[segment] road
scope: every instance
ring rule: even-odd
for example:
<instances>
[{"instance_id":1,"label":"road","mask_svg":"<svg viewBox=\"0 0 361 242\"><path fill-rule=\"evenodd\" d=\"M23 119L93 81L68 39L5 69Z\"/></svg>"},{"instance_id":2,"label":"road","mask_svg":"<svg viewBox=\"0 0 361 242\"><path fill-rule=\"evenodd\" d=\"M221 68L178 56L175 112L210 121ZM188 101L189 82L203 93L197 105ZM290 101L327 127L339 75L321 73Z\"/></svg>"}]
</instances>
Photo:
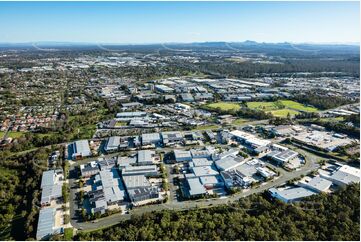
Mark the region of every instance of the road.
<instances>
[{"instance_id":1,"label":"road","mask_svg":"<svg viewBox=\"0 0 361 242\"><path fill-rule=\"evenodd\" d=\"M318 162L321 158L313 154L303 150L296 150L306 158L306 164L298 170L292 172L288 172L282 169L278 169L280 172L280 176L274 180L262 184L257 187L229 196L223 199L217 198L213 199L179 202L175 199L170 198L168 202L164 204L150 205L132 209L127 215L116 214L100 219L95 222L79 222L74 220L74 206L70 207L71 215L71 223L74 228L88 231L111 226L125 220L129 220L132 215L140 215L147 212L159 211L164 209L171 210L186 210L196 208L205 208L237 201L241 198L268 190L269 188L279 186L294 178L298 178L302 175L306 175L312 171L319 168ZM75 194L71 194L71 199L75 199ZM170 170L168 167L168 174L170 174ZM75 202L70 204L76 204Z\"/></svg>"}]
</instances>

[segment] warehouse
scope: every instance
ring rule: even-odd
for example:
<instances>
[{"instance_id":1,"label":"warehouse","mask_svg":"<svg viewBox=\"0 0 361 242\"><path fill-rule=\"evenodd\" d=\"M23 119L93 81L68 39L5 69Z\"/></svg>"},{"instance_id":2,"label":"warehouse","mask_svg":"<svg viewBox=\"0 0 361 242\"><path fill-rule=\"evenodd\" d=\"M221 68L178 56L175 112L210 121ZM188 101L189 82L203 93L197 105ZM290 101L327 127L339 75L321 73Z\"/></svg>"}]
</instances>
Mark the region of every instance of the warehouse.
<instances>
[{"instance_id":1,"label":"warehouse","mask_svg":"<svg viewBox=\"0 0 361 242\"><path fill-rule=\"evenodd\" d=\"M146 133L141 135L142 143L143 146L152 145L157 145L161 144L162 140L159 133Z\"/></svg>"},{"instance_id":2,"label":"warehouse","mask_svg":"<svg viewBox=\"0 0 361 242\"><path fill-rule=\"evenodd\" d=\"M280 165L282 165L290 161L298 156L298 153L294 151L290 150L286 150L282 151L276 151L272 152L267 155L269 157L273 160L275 161Z\"/></svg>"},{"instance_id":3,"label":"warehouse","mask_svg":"<svg viewBox=\"0 0 361 242\"><path fill-rule=\"evenodd\" d=\"M308 197L317 194L317 193L305 188L301 187L297 187L293 188L290 188L281 190L279 189L273 188L269 189L269 191L272 197L276 198L286 203L290 203L299 201L306 197Z\"/></svg>"},{"instance_id":4,"label":"warehouse","mask_svg":"<svg viewBox=\"0 0 361 242\"><path fill-rule=\"evenodd\" d=\"M224 183L221 176L219 175L216 175L212 176L206 176L200 177L200 180L203 185L206 189L211 189L215 188L224 187Z\"/></svg>"},{"instance_id":5,"label":"warehouse","mask_svg":"<svg viewBox=\"0 0 361 242\"><path fill-rule=\"evenodd\" d=\"M50 205L52 201L55 201L62 198L62 186L64 177L63 176L62 170L51 170L47 171L44 171L42 175L41 186L42 193L41 194L41 205L44 206Z\"/></svg>"},{"instance_id":6,"label":"warehouse","mask_svg":"<svg viewBox=\"0 0 361 242\"><path fill-rule=\"evenodd\" d=\"M137 154L137 162L136 164L140 166L149 165L150 165L154 164L155 158L155 152L150 150L139 150Z\"/></svg>"},{"instance_id":7,"label":"warehouse","mask_svg":"<svg viewBox=\"0 0 361 242\"><path fill-rule=\"evenodd\" d=\"M76 142L72 143L72 159L77 160L77 159L81 159L84 157L88 157L92 155L89 145L88 140L80 140L78 141L74 141Z\"/></svg>"},{"instance_id":8,"label":"warehouse","mask_svg":"<svg viewBox=\"0 0 361 242\"><path fill-rule=\"evenodd\" d=\"M189 187L188 192L189 192L189 196L190 198L205 195L207 194L207 191L200 181L199 178L187 178L187 183Z\"/></svg>"},{"instance_id":9,"label":"warehouse","mask_svg":"<svg viewBox=\"0 0 361 242\"><path fill-rule=\"evenodd\" d=\"M37 240L45 240L49 238L52 235L56 233L60 233L61 229L60 228L56 229L55 228L55 217L56 209L54 208L43 208L40 210L38 223L36 237Z\"/></svg>"},{"instance_id":10,"label":"warehouse","mask_svg":"<svg viewBox=\"0 0 361 242\"><path fill-rule=\"evenodd\" d=\"M241 165L242 165L242 161L245 159L243 157L239 157L231 155L232 156L227 156L218 160L217 160L214 162L217 167L220 171L228 171L233 169Z\"/></svg>"},{"instance_id":11,"label":"warehouse","mask_svg":"<svg viewBox=\"0 0 361 242\"><path fill-rule=\"evenodd\" d=\"M97 161L93 161L86 164L81 164L80 166L81 176L85 178L91 177L92 176L98 174L99 170L99 168L96 162Z\"/></svg>"},{"instance_id":12,"label":"warehouse","mask_svg":"<svg viewBox=\"0 0 361 242\"><path fill-rule=\"evenodd\" d=\"M193 167L192 169L193 173L196 177L211 176L217 175L219 174L217 170L212 166L200 166L196 167Z\"/></svg>"},{"instance_id":13,"label":"warehouse","mask_svg":"<svg viewBox=\"0 0 361 242\"><path fill-rule=\"evenodd\" d=\"M148 165L144 166L127 166L123 168L122 169L122 175L123 177L126 176L143 175L148 176L155 176L159 175L156 165Z\"/></svg>"},{"instance_id":14,"label":"warehouse","mask_svg":"<svg viewBox=\"0 0 361 242\"><path fill-rule=\"evenodd\" d=\"M173 93L174 91L174 89L164 85L155 85L155 89L159 92L164 93Z\"/></svg>"},{"instance_id":15,"label":"warehouse","mask_svg":"<svg viewBox=\"0 0 361 242\"><path fill-rule=\"evenodd\" d=\"M161 134L163 141L164 146L173 145L177 143L181 143L183 140L183 136L181 132L175 131L171 131L167 132L162 132Z\"/></svg>"},{"instance_id":16,"label":"warehouse","mask_svg":"<svg viewBox=\"0 0 361 242\"><path fill-rule=\"evenodd\" d=\"M178 162L191 161L192 159L192 157L190 151L178 150L174 150L175 161L176 160Z\"/></svg>"},{"instance_id":17,"label":"warehouse","mask_svg":"<svg viewBox=\"0 0 361 242\"><path fill-rule=\"evenodd\" d=\"M105 147L105 151L108 152L113 152L118 151L120 143L120 141L121 137L119 136L111 136L113 137L109 137L107 143Z\"/></svg>"},{"instance_id":18,"label":"warehouse","mask_svg":"<svg viewBox=\"0 0 361 242\"><path fill-rule=\"evenodd\" d=\"M131 119L144 117L148 114L145 112L120 112L122 113L117 113L116 116L117 120L126 121L130 121Z\"/></svg>"},{"instance_id":19,"label":"warehouse","mask_svg":"<svg viewBox=\"0 0 361 242\"><path fill-rule=\"evenodd\" d=\"M318 193L322 192L326 192L331 187L332 183L332 182L319 176L315 177L310 180L307 180L299 182L298 185L302 187L306 188Z\"/></svg>"},{"instance_id":20,"label":"warehouse","mask_svg":"<svg viewBox=\"0 0 361 242\"><path fill-rule=\"evenodd\" d=\"M347 186L348 184L355 183L359 183L360 181L360 169L352 167L347 165L343 165L337 170L331 174L330 175L322 173L319 173L321 177L330 181L336 185L343 187Z\"/></svg>"}]
</instances>

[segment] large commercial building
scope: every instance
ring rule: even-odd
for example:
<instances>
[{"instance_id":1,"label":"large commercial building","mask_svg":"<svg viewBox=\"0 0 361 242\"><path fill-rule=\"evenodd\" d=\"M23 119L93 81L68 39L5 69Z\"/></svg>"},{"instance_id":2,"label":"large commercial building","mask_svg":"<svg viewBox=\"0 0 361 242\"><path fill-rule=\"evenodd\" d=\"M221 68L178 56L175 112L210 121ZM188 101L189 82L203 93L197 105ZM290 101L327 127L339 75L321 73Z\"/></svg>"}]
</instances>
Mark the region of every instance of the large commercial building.
<instances>
[{"instance_id":1,"label":"large commercial building","mask_svg":"<svg viewBox=\"0 0 361 242\"><path fill-rule=\"evenodd\" d=\"M63 179L64 179L62 170L51 170L47 171L44 171L42 176L41 187L42 192L41 195L41 205L44 206L50 205L52 201L56 201L62 197L62 189Z\"/></svg>"},{"instance_id":2,"label":"large commercial building","mask_svg":"<svg viewBox=\"0 0 361 242\"><path fill-rule=\"evenodd\" d=\"M61 232L61 228L56 228L55 225L55 217L56 209L54 208L43 208L40 210L38 223L36 237L37 240L44 240L49 239L50 236L54 234L59 233Z\"/></svg>"},{"instance_id":3,"label":"large commercial building","mask_svg":"<svg viewBox=\"0 0 361 242\"><path fill-rule=\"evenodd\" d=\"M89 145L88 140L79 140L72 143L72 159L81 159L84 157L88 157L92 155Z\"/></svg>"},{"instance_id":4,"label":"large commercial building","mask_svg":"<svg viewBox=\"0 0 361 242\"><path fill-rule=\"evenodd\" d=\"M360 181L360 169L352 167L347 165L344 165L330 175L322 173L319 173L321 177L330 181L336 185L343 187L344 187L351 183L359 183Z\"/></svg>"},{"instance_id":5,"label":"large commercial building","mask_svg":"<svg viewBox=\"0 0 361 242\"><path fill-rule=\"evenodd\" d=\"M311 190L301 187L296 187L294 188L290 188L282 190L274 188L269 189L270 194L275 198L276 198L286 203L296 202L302 200L303 198L311 196L317 194L317 193Z\"/></svg>"},{"instance_id":6,"label":"large commercial building","mask_svg":"<svg viewBox=\"0 0 361 242\"><path fill-rule=\"evenodd\" d=\"M146 133L141 135L142 143L143 146L152 145L156 145L161 143L162 141L162 140L159 133Z\"/></svg>"}]
</instances>

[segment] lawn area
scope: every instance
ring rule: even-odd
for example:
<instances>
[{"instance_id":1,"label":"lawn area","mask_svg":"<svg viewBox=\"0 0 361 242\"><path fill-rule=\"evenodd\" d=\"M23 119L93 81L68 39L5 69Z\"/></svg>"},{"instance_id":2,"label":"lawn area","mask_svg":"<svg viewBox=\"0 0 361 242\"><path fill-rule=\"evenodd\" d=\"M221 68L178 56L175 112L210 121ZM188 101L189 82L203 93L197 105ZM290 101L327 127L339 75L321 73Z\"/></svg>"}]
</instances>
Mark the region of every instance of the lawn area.
<instances>
[{"instance_id":1,"label":"lawn area","mask_svg":"<svg viewBox=\"0 0 361 242\"><path fill-rule=\"evenodd\" d=\"M278 117L287 117L288 113L292 116L293 116L299 113L299 112L294 110L288 109L277 109L279 110L275 110L271 111L272 115Z\"/></svg>"},{"instance_id":2,"label":"lawn area","mask_svg":"<svg viewBox=\"0 0 361 242\"><path fill-rule=\"evenodd\" d=\"M65 228L64 231L64 240L67 241L72 241L73 233L73 228Z\"/></svg>"},{"instance_id":3,"label":"lawn area","mask_svg":"<svg viewBox=\"0 0 361 242\"><path fill-rule=\"evenodd\" d=\"M240 118L235 120L232 122L232 125L240 125L250 121L249 119L244 119Z\"/></svg>"},{"instance_id":4,"label":"lawn area","mask_svg":"<svg viewBox=\"0 0 361 242\"><path fill-rule=\"evenodd\" d=\"M311 112L317 112L318 110L317 108L310 106L306 106L300 103L294 101L288 100L282 100L280 101L286 108L298 110L300 111Z\"/></svg>"},{"instance_id":5,"label":"lawn area","mask_svg":"<svg viewBox=\"0 0 361 242\"><path fill-rule=\"evenodd\" d=\"M218 108L222 110L223 111L228 111L234 109L234 110L238 110L240 109L240 105L238 103L224 102L215 102L217 103L212 103L207 105L207 107L211 108L212 109L216 109Z\"/></svg>"}]
</instances>

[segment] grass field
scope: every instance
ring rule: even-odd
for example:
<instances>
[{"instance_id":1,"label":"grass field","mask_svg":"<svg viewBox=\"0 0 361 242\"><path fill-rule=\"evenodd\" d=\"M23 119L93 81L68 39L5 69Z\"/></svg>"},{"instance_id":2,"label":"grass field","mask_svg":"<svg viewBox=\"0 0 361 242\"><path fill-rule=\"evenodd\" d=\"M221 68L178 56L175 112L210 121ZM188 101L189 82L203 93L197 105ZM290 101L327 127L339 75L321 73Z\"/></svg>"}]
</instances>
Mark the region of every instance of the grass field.
<instances>
[{"instance_id":1,"label":"grass field","mask_svg":"<svg viewBox=\"0 0 361 242\"><path fill-rule=\"evenodd\" d=\"M219 102L215 103L211 103L206 106L212 109L216 109L218 108L222 110L223 111L235 110L239 110L240 109L240 105L238 103L224 102Z\"/></svg>"},{"instance_id":2,"label":"grass field","mask_svg":"<svg viewBox=\"0 0 361 242\"><path fill-rule=\"evenodd\" d=\"M319 110L316 108L312 107L303 105L303 104L293 101L289 100L279 100L281 101L269 102L248 102L247 105L249 108L254 109L262 110L266 112L271 112L274 116L281 117L285 117L289 114L288 113L292 116L297 114L301 111L306 112L316 112Z\"/></svg>"},{"instance_id":3,"label":"grass field","mask_svg":"<svg viewBox=\"0 0 361 242\"><path fill-rule=\"evenodd\" d=\"M300 103L294 101L288 100L282 100L280 101L286 108L298 110L300 111L311 112L317 112L318 110L317 108L309 106L306 106Z\"/></svg>"},{"instance_id":4,"label":"grass field","mask_svg":"<svg viewBox=\"0 0 361 242\"><path fill-rule=\"evenodd\" d=\"M280 110L275 110L271 111L272 115L278 117L287 117L288 113L292 116L298 114L299 112L294 110L288 109L278 109Z\"/></svg>"}]
</instances>

